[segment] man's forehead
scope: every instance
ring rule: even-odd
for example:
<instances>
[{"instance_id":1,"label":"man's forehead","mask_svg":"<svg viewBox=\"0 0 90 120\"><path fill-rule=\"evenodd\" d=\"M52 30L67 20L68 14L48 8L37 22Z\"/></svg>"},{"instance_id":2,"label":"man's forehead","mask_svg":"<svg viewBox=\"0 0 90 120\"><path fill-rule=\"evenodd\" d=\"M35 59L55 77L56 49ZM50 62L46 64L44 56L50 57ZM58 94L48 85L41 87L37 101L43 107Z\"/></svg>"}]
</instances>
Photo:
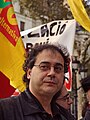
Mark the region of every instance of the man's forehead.
<instances>
[{"instance_id":1,"label":"man's forehead","mask_svg":"<svg viewBox=\"0 0 90 120\"><path fill-rule=\"evenodd\" d=\"M61 54L57 51L53 52L52 50L48 50L46 49L44 50L37 55L36 59L40 58L41 56L42 58L45 57L43 58L50 57L55 58L56 57L60 59L62 59L62 63L64 60Z\"/></svg>"},{"instance_id":2,"label":"man's forehead","mask_svg":"<svg viewBox=\"0 0 90 120\"><path fill-rule=\"evenodd\" d=\"M56 54L57 53L62 54L60 52L54 49L47 48L49 49L44 49L39 53L47 52L47 51L51 53L55 53Z\"/></svg>"},{"instance_id":3,"label":"man's forehead","mask_svg":"<svg viewBox=\"0 0 90 120\"><path fill-rule=\"evenodd\" d=\"M37 57L40 56L44 55L55 56L57 55L62 57L63 59L63 57L60 52L59 52L56 50L48 49L44 49L44 50L38 53Z\"/></svg>"}]
</instances>

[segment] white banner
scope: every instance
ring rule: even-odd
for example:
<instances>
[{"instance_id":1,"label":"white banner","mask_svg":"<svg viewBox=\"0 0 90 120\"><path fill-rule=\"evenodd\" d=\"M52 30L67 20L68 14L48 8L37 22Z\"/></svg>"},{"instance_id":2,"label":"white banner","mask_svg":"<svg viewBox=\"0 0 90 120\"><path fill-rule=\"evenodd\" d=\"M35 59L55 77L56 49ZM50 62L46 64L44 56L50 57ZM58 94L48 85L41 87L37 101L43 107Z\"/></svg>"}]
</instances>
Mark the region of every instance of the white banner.
<instances>
[{"instance_id":1,"label":"white banner","mask_svg":"<svg viewBox=\"0 0 90 120\"><path fill-rule=\"evenodd\" d=\"M74 39L76 24L75 20L59 20L57 21L53 21L49 23L41 25L37 27L21 32L21 36L24 36L23 40L26 50L33 46L35 44L53 43L57 43L55 42L62 44L67 47L68 50L70 54L71 57L73 52ZM70 90L71 88L71 83L68 84L70 84L68 88L66 89Z\"/></svg>"}]
</instances>

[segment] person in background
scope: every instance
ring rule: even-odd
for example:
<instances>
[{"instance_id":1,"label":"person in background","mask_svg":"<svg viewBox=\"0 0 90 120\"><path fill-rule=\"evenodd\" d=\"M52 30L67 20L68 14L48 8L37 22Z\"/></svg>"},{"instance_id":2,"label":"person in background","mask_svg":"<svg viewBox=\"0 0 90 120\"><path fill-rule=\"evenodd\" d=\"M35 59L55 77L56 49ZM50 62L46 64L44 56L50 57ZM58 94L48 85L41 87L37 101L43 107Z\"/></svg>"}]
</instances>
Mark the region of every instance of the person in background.
<instances>
[{"instance_id":1,"label":"person in background","mask_svg":"<svg viewBox=\"0 0 90 120\"><path fill-rule=\"evenodd\" d=\"M87 110L88 104L88 102L86 96L84 98L84 102L82 106L82 114L81 112L82 115L80 119L80 120L84 120L85 114Z\"/></svg>"},{"instance_id":2,"label":"person in background","mask_svg":"<svg viewBox=\"0 0 90 120\"><path fill-rule=\"evenodd\" d=\"M86 102L84 106L85 108L85 110L81 111L84 113L82 117L84 118L81 120L90 120L90 75L85 78L81 80L81 84L84 91L86 95Z\"/></svg>"},{"instance_id":3,"label":"person in background","mask_svg":"<svg viewBox=\"0 0 90 120\"><path fill-rule=\"evenodd\" d=\"M69 93L66 88L64 84L60 95L57 99L56 102L61 106L68 110L70 109L71 105L73 102L72 98L71 98Z\"/></svg>"},{"instance_id":4,"label":"person in background","mask_svg":"<svg viewBox=\"0 0 90 120\"><path fill-rule=\"evenodd\" d=\"M60 91L61 91L64 81L64 74L68 72L68 68L70 61L69 53L65 47L59 44L57 45L47 44L43 44L45 45L39 45L31 49L26 56L26 58L25 62L23 66L25 73L23 77L23 80L26 84L26 90L18 95L19 96L12 96L12 97L0 100L0 120L52 120L66 120L63 118L65 118L63 114L62 116L56 104L57 103L53 101L53 97Z\"/></svg>"},{"instance_id":5,"label":"person in background","mask_svg":"<svg viewBox=\"0 0 90 120\"><path fill-rule=\"evenodd\" d=\"M57 103L61 113L65 115L63 116L66 116L66 119L69 120L75 120L74 116L70 113L71 103L72 105L73 101L72 98L71 98L69 93L66 88L64 84L63 87L61 91L61 94L57 97L56 102ZM63 112L62 113L62 111L63 111Z\"/></svg>"}]
</instances>

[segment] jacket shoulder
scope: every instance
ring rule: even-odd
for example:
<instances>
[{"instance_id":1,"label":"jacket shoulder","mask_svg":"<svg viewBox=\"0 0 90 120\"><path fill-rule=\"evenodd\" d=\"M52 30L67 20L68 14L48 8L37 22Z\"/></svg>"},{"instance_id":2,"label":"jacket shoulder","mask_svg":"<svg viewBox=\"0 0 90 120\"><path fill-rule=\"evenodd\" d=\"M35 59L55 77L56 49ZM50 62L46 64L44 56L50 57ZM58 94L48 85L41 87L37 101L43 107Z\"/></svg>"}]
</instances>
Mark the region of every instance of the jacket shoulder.
<instances>
[{"instance_id":1,"label":"jacket shoulder","mask_svg":"<svg viewBox=\"0 0 90 120\"><path fill-rule=\"evenodd\" d=\"M0 118L4 118L1 120L5 119L3 120L9 120L10 117L10 119L11 120L11 119L14 120L15 115L16 116L20 116L21 117L22 116L21 112L22 114L21 109L21 108L19 100L19 96L14 96L12 97L7 98L3 99L0 99ZM18 118L18 120L19 120L19 119Z\"/></svg>"},{"instance_id":2,"label":"jacket shoulder","mask_svg":"<svg viewBox=\"0 0 90 120\"><path fill-rule=\"evenodd\" d=\"M19 98L16 96L7 98L3 99L0 99L0 109L3 108L1 109L5 108L4 109L6 108L6 110L11 108L15 106L14 105L19 103Z\"/></svg>"}]
</instances>

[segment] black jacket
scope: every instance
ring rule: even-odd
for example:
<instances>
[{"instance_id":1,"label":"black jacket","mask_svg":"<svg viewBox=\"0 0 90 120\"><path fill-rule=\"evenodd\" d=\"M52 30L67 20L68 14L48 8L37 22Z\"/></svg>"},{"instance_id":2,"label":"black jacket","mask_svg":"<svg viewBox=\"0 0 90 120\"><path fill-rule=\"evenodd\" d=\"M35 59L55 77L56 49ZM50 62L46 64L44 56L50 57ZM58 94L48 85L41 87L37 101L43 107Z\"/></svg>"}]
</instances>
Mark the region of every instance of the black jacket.
<instances>
[{"instance_id":1,"label":"black jacket","mask_svg":"<svg viewBox=\"0 0 90 120\"><path fill-rule=\"evenodd\" d=\"M75 118L68 110L57 104L57 105L59 109L61 114L68 120L77 120Z\"/></svg>"},{"instance_id":2,"label":"black jacket","mask_svg":"<svg viewBox=\"0 0 90 120\"><path fill-rule=\"evenodd\" d=\"M64 120L66 119L62 119L59 111L55 104L53 106L52 104L53 117L49 114L45 112L45 111L37 99L27 90L23 92L18 96L16 96L0 100L0 120Z\"/></svg>"},{"instance_id":3,"label":"black jacket","mask_svg":"<svg viewBox=\"0 0 90 120\"><path fill-rule=\"evenodd\" d=\"M90 120L90 108L87 108L85 115L83 119L84 120Z\"/></svg>"}]
</instances>

